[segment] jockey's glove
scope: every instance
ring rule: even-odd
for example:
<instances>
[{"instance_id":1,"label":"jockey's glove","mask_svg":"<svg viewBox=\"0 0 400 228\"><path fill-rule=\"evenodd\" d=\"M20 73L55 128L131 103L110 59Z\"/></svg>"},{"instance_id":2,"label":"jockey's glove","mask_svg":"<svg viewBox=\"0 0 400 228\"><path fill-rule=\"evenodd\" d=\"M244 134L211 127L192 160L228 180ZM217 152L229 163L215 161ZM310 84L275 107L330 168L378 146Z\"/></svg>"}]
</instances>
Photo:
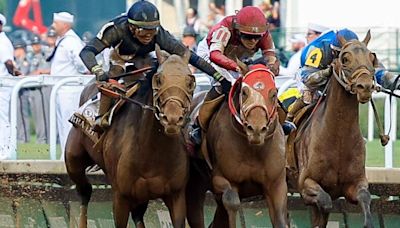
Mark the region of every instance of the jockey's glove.
<instances>
[{"instance_id":1,"label":"jockey's glove","mask_svg":"<svg viewBox=\"0 0 400 228\"><path fill-rule=\"evenodd\" d=\"M383 79L382 77L383 84L382 86L388 89L394 90L396 89L400 89L400 75L395 75L392 73L388 71L387 70L384 74Z\"/></svg>"},{"instance_id":2,"label":"jockey's glove","mask_svg":"<svg viewBox=\"0 0 400 228\"><path fill-rule=\"evenodd\" d=\"M96 80L99 81L106 81L110 78L109 77L108 73L105 72L100 65L94 65L96 66L92 67L91 72L96 75Z\"/></svg>"}]
</instances>

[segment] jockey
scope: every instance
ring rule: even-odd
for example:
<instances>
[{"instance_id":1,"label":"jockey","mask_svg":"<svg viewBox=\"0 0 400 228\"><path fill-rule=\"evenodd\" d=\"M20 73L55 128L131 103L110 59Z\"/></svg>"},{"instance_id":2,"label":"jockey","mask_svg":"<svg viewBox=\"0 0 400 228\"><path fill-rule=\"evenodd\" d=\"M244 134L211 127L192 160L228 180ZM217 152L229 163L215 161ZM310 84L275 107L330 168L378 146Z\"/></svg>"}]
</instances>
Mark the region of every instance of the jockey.
<instances>
[{"instance_id":1,"label":"jockey","mask_svg":"<svg viewBox=\"0 0 400 228\"><path fill-rule=\"evenodd\" d=\"M117 17L104 25L95 38L88 42L79 55L88 69L96 75L96 81L106 81L116 75L129 71L126 66L135 64L138 59L151 59L149 53L155 50L155 45L158 44L160 48L170 53L183 56L187 49L182 43L177 40L166 30L160 25L158 9L152 3L142 0L133 4L127 13ZM96 118L95 130L100 131L109 125L108 121L105 115L108 111L112 103L112 99L106 96L101 96L100 103L99 114ZM211 65L192 52L189 62L218 81L224 78ZM112 48L110 55L110 68L107 73L97 62L95 56L106 48Z\"/></svg>"},{"instance_id":2,"label":"jockey","mask_svg":"<svg viewBox=\"0 0 400 228\"><path fill-rule=\"evenodd\" d=\"M284 131L286 135L297 128L293 122L294 115L301 109L313 101L316 91L320 91L323 89L332 73L331 63L337 56L341 48L340 43L337 37L342 36L347 41L354 40L354 39L358 40L358 36L352 31L346 28L338 31L331 30L326 32L306 46L303 50L301 57L301 67L298 73L302 86L300 86L302 96L292 104L283 127ZM395 79L394 75L389 72L380 63L380 67L375 72L375 77L377 78L377 82L387 89L394 83ZM396 87L400 87L399 83Z\"/></svg>"},{"instance_id":3,"label":"jockey","mask_svg":"<svg viewBox=\"0 0 400 228\"><path fill-rule=\"evenodd\" d=\"M198 45L197 54L201 57L207 60L228 80L232 82L236 79L239 74L239 68L235 59L244 60L253 57L256 52L261 50L264 64L277 76L279 72L279 62L275 55L274 44L271 35L268 30L268 25L263 12L257 7L251 6L247 6L238 11L236 15L228 16L211 28L208 34ZM200 118L202 110L215 110L211 106L216 107L219 103L221 95L229 93L231 84L222 84L216 83L208 93L202 106L200 112ZM194 129L191 133L191 139L195 144L199 144L201 140L200 130L199 126L194 126ZM209 118L213 111L209 111L208 116ZM204 131L206 126L202 126ZM201 122L197 124L203 125Z\"/></svg>"}]
</instances>

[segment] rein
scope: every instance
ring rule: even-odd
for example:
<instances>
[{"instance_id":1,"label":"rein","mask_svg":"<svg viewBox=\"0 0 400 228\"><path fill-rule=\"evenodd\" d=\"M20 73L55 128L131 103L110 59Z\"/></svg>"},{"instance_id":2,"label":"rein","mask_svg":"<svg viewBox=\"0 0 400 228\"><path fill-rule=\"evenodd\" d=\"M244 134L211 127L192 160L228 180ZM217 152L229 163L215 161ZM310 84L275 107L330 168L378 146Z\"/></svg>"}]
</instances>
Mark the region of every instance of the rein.
<instances>
[{"instance_id":1,"label":"rein","mask_svg":"<svg viewBox=\"0 0 400 228\"><path fill-rule=\"evenodd\" d=\"M339 73L338 75L336 72L335 67L335 63L332 63L333 67L332 71L334 76L341 86L348 92L352 94L357 94L354 90L354 85L358 78L363 74L370 74L372 73L368 70L367 70L366 66L361 66L359 67L354 71L350 77L350 80L346 77L344 72L343 69L338 69ZM382 146L388 145L387 144L390 139L389 135L385 135L382 123L381 122L378 114L376 108L375 104L372 97L370 101L373 108L374 114L375 119L379 129L379 135L381 143ZM375 85L375 79L374 81L374 88L379 88L379 87ZM339 68L342 65L338 65ZM390 127L391 125L391 119L390 121ZM390 128L389 131L390 133Z\"/></svg>"}]
</instances>

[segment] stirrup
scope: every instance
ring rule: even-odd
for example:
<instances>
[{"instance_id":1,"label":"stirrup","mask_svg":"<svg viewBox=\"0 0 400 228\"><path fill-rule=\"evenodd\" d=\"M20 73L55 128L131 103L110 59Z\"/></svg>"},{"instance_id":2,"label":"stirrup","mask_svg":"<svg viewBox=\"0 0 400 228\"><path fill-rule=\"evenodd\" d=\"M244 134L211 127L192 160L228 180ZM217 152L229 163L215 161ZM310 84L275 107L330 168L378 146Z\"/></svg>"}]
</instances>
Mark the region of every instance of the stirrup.
<instances>
[{"instance_id":1,"label":"stirrup","mask_svg":"<svg viewBox=\"0 0 400 228\"><path fill-rule=\"evenodd\" d=\"M286 120L285 121L282 125L283 130L285 135L288 135L293 131L297 129L296 125L293 122Z\"/></svg>"},{"instance_id":2,"label":"stirrup","mask_svg":"<svg viewBox=\"0 0 400 228\"><path fill-rule=\"evenodd\" d=\"M189 133L189 137L191 141L192 141L195 146L200 146L201 144L202 137L201 135L202 131L201 133L201 128L198 126L193 126L192 132L191 130Z\"/></svg>"}]
</instances>

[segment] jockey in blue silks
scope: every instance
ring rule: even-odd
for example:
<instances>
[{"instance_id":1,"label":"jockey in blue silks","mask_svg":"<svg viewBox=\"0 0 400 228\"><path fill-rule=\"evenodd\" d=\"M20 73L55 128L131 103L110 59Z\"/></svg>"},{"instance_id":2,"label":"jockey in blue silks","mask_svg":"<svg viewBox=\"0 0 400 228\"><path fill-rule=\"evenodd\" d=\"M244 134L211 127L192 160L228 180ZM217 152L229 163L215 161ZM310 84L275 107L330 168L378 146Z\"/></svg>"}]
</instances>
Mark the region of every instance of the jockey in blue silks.
<instances>
[{"instance_id":1,"label":"jockey in blue silks","mask_svg":"<svg viewBox=\"0 0 400 228\"><path fill-rule=\"evenodd\" d=\"M338 31L330 30L324 33L305 47L302 52L301 57L301 67L297 74L297 80L302 96L292 104L283 127L285 134L289 134L293 130L297 128L293 122L294 114L302 108L312 102L317 91L321 91L325 86L332 72L331 64L341 49L341 45L338 39L338 35L342 37L347 41L354 40L354 39L358 40L358 36L352 31L346 28ZM385 88L392 88L395 81L395 76L391 73L387 71L383 65L380 62L378 67L375 72L375 76L377 83L381 85ZM395 88L400 89L400 83L397 83Z\"/></svg>"}]
</instances>

